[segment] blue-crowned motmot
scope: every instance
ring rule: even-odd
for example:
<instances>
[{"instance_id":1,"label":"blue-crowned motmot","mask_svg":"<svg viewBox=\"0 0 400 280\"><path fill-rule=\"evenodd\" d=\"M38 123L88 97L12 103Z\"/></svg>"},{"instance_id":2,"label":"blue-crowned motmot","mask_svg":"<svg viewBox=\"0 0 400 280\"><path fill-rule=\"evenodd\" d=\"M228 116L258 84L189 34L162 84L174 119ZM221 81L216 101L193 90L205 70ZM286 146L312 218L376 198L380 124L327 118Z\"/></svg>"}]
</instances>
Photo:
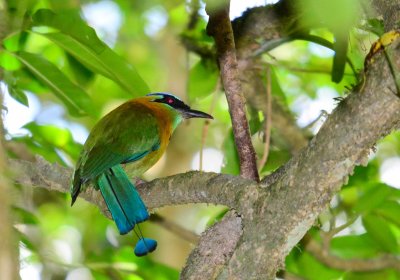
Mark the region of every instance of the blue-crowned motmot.
<instances>
[{"instance_id":1,"label":"blue-crowned motmot","mask_svg":"<svg viewBox=\"0 0 400 280\"><path fill-rule=\"evenodd\" d=\"M165 151L174 130L184 119L193 118L205 118L212 119L212 116L201 111L193 110L179 99L173 95L165 93L152 93L142 97L133 99L121 105L102 118L93 128L85 143L76 166L71 190L72 206L81 191L88 187L91 181L96 189L100 191L121 235L126 234L133 229L139 238L134 251L137 256L142 256L155 250L157 244L155 240L143 237L138 226L138 233L135 229L135 225L149 219L149 214L135 187L120 164L130 164L130 170L134 170L132 176L140 176L158 161Z\"/></svg>"}]
</instances>

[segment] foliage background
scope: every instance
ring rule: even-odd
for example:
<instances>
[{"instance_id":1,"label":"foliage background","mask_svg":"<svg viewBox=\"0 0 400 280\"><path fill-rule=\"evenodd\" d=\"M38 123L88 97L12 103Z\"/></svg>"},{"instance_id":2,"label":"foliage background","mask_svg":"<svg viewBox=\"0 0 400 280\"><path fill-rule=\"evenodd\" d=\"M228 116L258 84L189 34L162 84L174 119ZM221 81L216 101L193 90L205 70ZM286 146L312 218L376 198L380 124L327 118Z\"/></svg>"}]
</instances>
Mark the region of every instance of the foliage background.
<instances>
[{"instance_id":1,"label":"foliage background","mask_svg":"<svg viewBox=\"0 0 400 280\"><path fill-rule=\"evenodd\" d=\"M143 177L149 179L183 172L199 167L199 152L203 149L202 170L237 174L239 169L225 97L219 84L218 70L214 62L187 51L182 43L182 38L190 38L205 48L212 49L213 40L205 34L206 18L202 2L199 10L202 14L194 28L188 28L190 17L190 4L182 1L103 1L11 0L6 2L10 10L8 30L0 57L0 66L4 69L2 88L5 95L5 124L8 153L10 157L29 159L38 154L49 161L72 167L89 130L101 116L129 98L147 93L147 84L151 91L172 92L186 101L193 107L211 113L216 119L209 124L196 120L186 122L175 132L166 156ZM113 222L101 215L96 207L81 200L71 209L68 195L16 185L13 194L16 229L20 240L21 278L29 279L176 279L193 245L156 223L147 222L142 226L147 235L160 241L158 250L146 258L136 258L133 253L134 236L118 236ZM330 254L344 260L379 258L386 255L400 255L400 196L398 174L400 170L400 135L394 132L377 144L375 153L371 153L368 166L356 168L354 174L305 237L327 245ZM317 118L321 110L331 111L339 101L334 99L342 96L357 82L358 76L346 65L344 79L338 84L332 83L330 77L333 52L314 43L297 40L280 46L263 55L263 60L270 66L272 93L286 109L295 115L297 124L304 129L304 134L310 139L325 118ZM369 272L345 270L331 267L319 259L315 252L308 252L304 240L293 250L286 260L286 275L303 279L400 279L399 271L393 268ZM203 205L185 205L162 208L156 211L159 215L198 234L221 217L226 210L223 206ZM350 46L348 56L357 71L363 68L364 57L379 34L379 22L357 22L351 26L349 34ZM294 153L273 129L268 162L260 168L261 175L265 176L287 161ZM264 154L264 116L250 107L248 113L254 145L259 158ZM319 27L311 29L314 34L333 42L332 29ZM330 236L340 225L346 225L336 235ZM19 128L26 116L32 120ZM138 74L122 61L134 66ZM95 28L97 36L85 24ZM44 12L39 9L49 9L56 13ZM357 18L357 11L348 16ZM109 50L97 37L108 44Z\"/></svg>"}]
</instances>

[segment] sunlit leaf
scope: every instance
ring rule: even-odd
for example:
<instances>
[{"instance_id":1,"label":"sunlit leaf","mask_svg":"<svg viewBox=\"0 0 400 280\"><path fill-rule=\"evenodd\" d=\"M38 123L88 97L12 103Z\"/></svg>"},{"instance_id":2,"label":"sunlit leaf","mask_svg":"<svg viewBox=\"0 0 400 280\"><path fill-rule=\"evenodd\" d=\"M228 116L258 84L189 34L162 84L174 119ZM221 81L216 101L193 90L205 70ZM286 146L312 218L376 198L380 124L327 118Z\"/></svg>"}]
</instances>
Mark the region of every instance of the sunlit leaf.
<instances>
[{"instance_id":1,"label":"sunlit leaf","mask_svg":"<svg viewBox=\"0 0 400 280\"><path fill-rule=\"evenodd\" d=\"M66 57L68 62L69 68L70 68L77 83L84 86L88 86L90 82L92 82L95 76L93 72L86 67L75 58L67 53L66 52Z\"/></svg>"},{"instance_id":2,"label":"sunlit leaf","mask_svg":"<svg viewBox=\"0 0 400 280\"><path fill-rule=\"evenodd\" d=\"M382 19L372 18L367 20L367 24L363 27L370 31L374 33L379 36L381 36L385 33L384 28L384 24Z\"/></svg>"},{"instance_id":3,"label":"sunlit leaf","mask_svg":"<svg viewBox=\"0 0 400 280\"><path fill-rule=\"evenodd\" d=\"M147 85L139 75L133 66L127 63L104 43L99 39L93 29L86 24L83 20L74 16L70 19L66 19L67 15L61 14L57 14L49 10L42 9L35 13L33 20L33 25L43 25L53 27L61 31L60 33L41 33L73 56L89 69L113 80L126 90L132 95L137 96L143 95L149 93L150 91ZM67 24L72 21L74 23Z\"/></svg>"},{"instance_id":4,"label":"sunlit leaf","mask_svg":"<svg viewBox=\"0 0 400 280\"><path fill-rule=\"evenodd\" d=\"M305 251L293 261L289 264L286 265L291 268L288 270L294 272L303 279L313 280L330 279L340 279L344 272L330 268L316 260L312 255Z\"/></svg>"},{"instance_id":5,"label":"sunlit leaf","mask_svg":"<svg viewBox=\"0 0 400 280\"><path fill-rule=\"evenodd\" d=\"M96 33L93 28L89 27L81 18L77 12L73 10L68 11L64 11L58 14L50 10L46 9L39 9L32 17L33 23L32 21L33 26L48 26L57 29L66 34L70 35L83 44L90 47L95 53L101 53L107 46L97 37Z\"/></svg>"},{"instance_id":6,"label":"sunlit leaf","mask_svg":"<svg viewBox=\"0 0 400 280\"><path fill-rule=\"evenodd\" d=\"M71 115L78 116L84 115L86 113L92 115L96 115L96 109L93 105L89 96L79 87L74 84L54 65L45 59L38 55L26 52L13 53L13 55L19 59L35 77L36 77L44 84L49 87L52 91L65 105Z\"/></svg>"},{"instance_id":7,"label":"sunlit leaf","mask_svg":"<svg viewBox=\"0 0 400 280\"><path fill-rule=\"evenodd\" d=\"M399 228L400 226L400 206L399 202L395 201L386 201L386 202L382 204L378 207L374 209L374 213L397 225Z\"/></svg>"},{"instance_id":8,"label":"sunlit leaf","mask_svg":"<svg viewBox=\"0 0 400 280\"><path fill-rule=\"evenodd\" d=\"M17 101L26 106L29 107L29 102L27 97L23 90L20 89L14 86L10 85L8 88L8 91L11 97L12 97Z\"/></svg>"},{"instance_id":9,"label":"sunlit leaf","mask_svg":"<svg viewBox=\"0 0 400 280\"><path fill-rule=\"evenodd\" d=\"M197 98L202 98L210 94L215 90L218 79L218 72L216 67L214 63L210 63L207 61L200 61L190 70L189 77L189 84L188 89L189 97L193 100Z\"/></svg>"},{"instance_id":10,"label":"sunlit leaf","mask_svg":"<svg viewBox=\"0 0 400 280\"><path fill-rule=\"evenodd\" d=\"M229 210L227 207L215 213L214 215L210 216L207 222L206 227L208 228L215 224L216 223L222 220L222 219Z\"/></svg>"},{"instance_id":11,"label":"sunlit leaf","mask_svg":"<svg viewBox=\"0 0 400 280\"><path fill-rule=\"evenodd\" d=\"M0 67L6 70L10 71L14 71L20 68L21 66L21 64L18 59L14 56L4 51L0 51Z\"/></svg>"},{"instance_id":12,"label":"sunlit leaf","mask_svg":"<svg viewBox=\"0 0 400 280\"><path fill-rule=\"evenodd\" d=\"M22 136L18 137L14 137L12 140L17 143L23 143L29 150L33 154L41 155L43 157L48 161L51 162L56 162L61 164L66 165L66 164L63 159L57 151L57 149L48 144L42 144L38 142L34 139L34 137L25 136Z\"/></svg>"},{"instance_id":13,"label":"sunlit leaf","mask_svg":"<svg viewBox=\"0 0 400 280\"><path fill-rule=\"evenodd\" d=\"M362 218L363 224L368 233L371 237L373 239L377 242L384 251L394 253L399 252L399 248L397 242L397 240L386 221L382 218L378 216L373 214L369 214Z\"/></svg>"},{"instance_id":14,"label":"sunlit leaf","mask_svg":"<svg viewBox=\"0 0 400 280\"><path fill-rule=\"evenodd\" d=\"M71 132L67 129L62 128L52 125L39 125L34 122L30 122L23 127L27 129L32 133L32 137L34 141L43 147L50 147L58 149L63 151L74 159L78 157L81 149L81 145L76 143L73 139Z\"/></svg>"},{"instance_id":15,"label":"sunlit leaf","mask_svg":"<svg viewBox=\"0 0 400 280\"><path fill-rule=\"evenodd\" d=\"M284 105L287 106L287 103L286 96L281 86L277 76L276 73L275 67L271 67L270 71L271 83L271 93L274 97L278 97L279 102Z\"/></svg>"},{"instance_id":16,"label":"sunlit leaf","mask_svg":"<svg viewBox=\"0 0 400 280\"><path fill-rule=\"evenodd\" d=\"M361 196L359 200L356 204L354 208L355 211L362 213L368 212L380 205L388 198L392 191L392 188L391 188L384 184L374 184L368 191Z\"/></svg>"},{"instance_id":17,"label":"sunlit leaf","mask_svg":"<svg viewBox=\"0 0 400 280\"><path fill-rule=\"evenodd\" d=\"M333 238L331 242L331 246L330 251L331 249L332 254L345 259L358 258L371 258L375 256L379 252L380 248L366 233L361 235L340 236Z\"/></svg>"}]
</instances>

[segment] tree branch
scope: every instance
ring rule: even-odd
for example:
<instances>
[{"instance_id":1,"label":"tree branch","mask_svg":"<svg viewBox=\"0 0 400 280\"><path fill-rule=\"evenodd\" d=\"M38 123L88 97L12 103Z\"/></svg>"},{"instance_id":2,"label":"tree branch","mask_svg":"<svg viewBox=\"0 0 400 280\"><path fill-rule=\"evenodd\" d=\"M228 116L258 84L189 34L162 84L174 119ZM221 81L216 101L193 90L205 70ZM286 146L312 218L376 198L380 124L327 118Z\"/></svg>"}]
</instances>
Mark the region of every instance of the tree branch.
<instances>
[{"instance_id":1,"label":"tree branch","mask_svg":"<svg viewBox=\"0 0 400 280\"><path fill-rule=\"evenodd\" d=\"M199 245L192 251L184 268L181 273L181 279L214 279L221 271L226 263L231 257L242 234L242 222L235 212L231 211L226 214L222 220L205 231L200 238Z\"/></svg>"},{"instance_id":2,"label":"tree branch","mask_svg":"<svg viewBox=\"0 0 400 280\"><path fill-rule=\"evenodd\" d=\"M336 256L332 255L327 252L323 250L322 246L312 239L310 239L307 243L305 248L317 259L322 263L329 267L337 269L346 271L363 272L367 272L380 270L390 268L400 270L400 258L390 255L386 255L378 258L370 259L342 259Z\"/></svg>"},{"instance_id":3,"label":"tree branch","mask_svg":"<svg viewBox=\"0 0 400 280\"><path fill-rule=\"evenodd\" d=\"M184 228L181 226L157 214L152 214L149 219L152 222L156 223L171 232L185 240L193 244L197 244L199 241L200 236L193 232Z\"/></svg>"},{"instance_id":4,"label":"tree branch","mask_svg":"<svg viewBox=\"0 0 400 280\"><path fill-rule=\"evenodd\" d=\"M260 57L254 57L254 51L258 50L260 46L257 40L261 38L265 41L284 36L280 31L286 28L290 24L290 20L283 23L283 18L287 18L287 12L283 11L282 4L278 4L261 7L252 8L246 11L243 15L232 22L232 27L236 44L236 51L239 77L244 95L248 104L257 110L263 112L265 117L269 114L265 105L267 102L266 96L260 93L266 92L266 88L265 83L262 79L266 66ZM305 136L302 130L298 127L292 114L281 104L276 96L272 96L272 112L271 116L273 126L284 140L292 154L296 154L301 148L305 147L308 141ZM182 44L189 50L198 54L203 59L216 59L215 50L211 48L207 45L203 46L193 39L182 34Z\"/></svg>"},{"instance_id":5,"label":"tree branch","mask_svg":"<svg viewBox=\"0 0 400 280\"><path fill-rule=\"evenodd\" d=\"M240 242L225 271L230 279L257 278L271 279L275 276L275 272L282 266L285 257L311 226L318 215L326 206L334 195L346 181L355 166L366 162L370 149L378 139L386 135L399 126L400 120L400 101L395 94L395 85L385 57L381 52L374 57L373 63L366 74L366 81L360 92L357 89L339 104L306 149L304 149L286 165L284 174L279 177L274 184L267 189L267 194L256 192L248 195L246 199L240 200L245 204L237 210L242 214L244 224L243 235ZM390 47L393 52L393 64L399 72L400 64L399 39ZM259 205L255 208L247 207L249 205ZM245 262L246 259L252 262Z\"/></svg>"},{"instance_id":6,"label":"tree branch","mask_svg":"<svg viewBox=\"0 0 400 280\"><path fill-rule=\"evenodd\" d=\"M192 203L211 203L225 205L234 208L249 185L256 185L254 182L237 176L204 172L193 171L168 177L156 179L150 182L144 183L137 186L138 191L149 209L157 208L168 205L174 205ZM36 162L31 162L23 160L13 159L9 160L10 169L16 173L14 177L17 183L28 186L40 187L69 194L72 175L72 170L57 164L51 164L40 157L36 157ZM99 191L92 188L88 188L78 196L83 198L89 202L96 205L110 218L107 208Z\"/></svg>"},{"instance_id":7,"label":"tree branch","mask_svg":"<svg viewBox=\"0 0 400 280\"><path fill-rule=\"evenodd\" d=\"M206 11L209 16L209 22L207 26L207 33L214 38L217 50L217 54L221 77L223 84L229 107L235 141L240 161L240 173L242 177L258 181L259 179L254 148L251 141L249 126L247 121L243 95L238 73L238 67L236 59L236 52L231 23L229 17L229 0L225 0L222 7L220 7L216 10L212 9L210 3L207 2Z\"/></svg>"}]
</instances>

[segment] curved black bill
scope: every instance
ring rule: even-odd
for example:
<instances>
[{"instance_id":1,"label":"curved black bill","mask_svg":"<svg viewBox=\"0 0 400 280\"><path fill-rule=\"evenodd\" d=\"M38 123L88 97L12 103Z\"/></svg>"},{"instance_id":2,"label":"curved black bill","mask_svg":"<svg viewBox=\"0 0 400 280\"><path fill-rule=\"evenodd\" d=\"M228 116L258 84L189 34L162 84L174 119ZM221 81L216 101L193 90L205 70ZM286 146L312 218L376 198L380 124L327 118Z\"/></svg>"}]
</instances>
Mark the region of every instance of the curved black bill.
<instances>
[{"instance_id":1,"label":"curved black bill","mask_svg":"<svg viewBox=\"0 0 400 280\"><path fill-rule=\"evenodd\" d=\"M184 118L201 118L212 119L214 118L210 115L201 111L189 109L189 110L184 111L183 114Z\"/></svg>"}]
</instances>

